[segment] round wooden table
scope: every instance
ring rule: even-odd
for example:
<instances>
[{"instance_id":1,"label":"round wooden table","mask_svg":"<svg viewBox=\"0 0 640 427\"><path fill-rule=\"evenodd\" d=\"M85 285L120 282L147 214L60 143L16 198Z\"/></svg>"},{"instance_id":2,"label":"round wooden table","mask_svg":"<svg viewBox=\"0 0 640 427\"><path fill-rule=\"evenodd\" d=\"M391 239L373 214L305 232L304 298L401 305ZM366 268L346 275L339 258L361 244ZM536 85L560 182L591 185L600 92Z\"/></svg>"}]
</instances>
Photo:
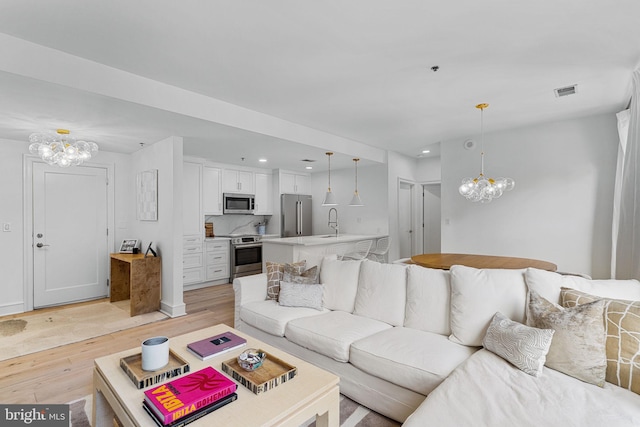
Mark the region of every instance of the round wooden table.
<instances>
[{"instance_id":1,"label":"round wooden table","mask_svg":"<svg viewBox=\"0 0 640 427\"><path fill-rule=\"evenodd\" d=\"M555 264L541 260L522 258L497 256L466 254L440 253L425 254L415 255L411 257L411 261L424 267L449 270L452 265L462 265L470 267L479 268L518 269L522 269L530 267L550 271L556 271L557 267Z\"/></svg>"}]
</instances>

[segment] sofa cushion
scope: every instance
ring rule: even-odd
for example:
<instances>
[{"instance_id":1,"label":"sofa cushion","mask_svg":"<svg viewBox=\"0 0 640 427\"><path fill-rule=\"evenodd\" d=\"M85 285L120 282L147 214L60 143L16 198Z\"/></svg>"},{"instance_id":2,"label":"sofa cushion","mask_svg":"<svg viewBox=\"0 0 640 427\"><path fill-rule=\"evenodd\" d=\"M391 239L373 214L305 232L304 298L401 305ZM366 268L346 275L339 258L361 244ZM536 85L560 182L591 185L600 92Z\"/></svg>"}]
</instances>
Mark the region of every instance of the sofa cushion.
<instances>
[{"instance_id":1,"label":"sofa cushion","mask_svg":"<svg viewBox=\"0 0 640 427\"><path fill-rule=\"evenodd\" d=\"M545 299L532 290L529 296L527 324L534 327L555 330L545 365L551 368L586 382L603 387L605 380L607 363L606 358L604 325L603 321L604 301L601 299L574 307L564 308Z\"/></svg>"},{"instance_id":2,"label":"sofa cushion","mask_svg":"<svg viewBox=\"0 0 640 427\"><path fill-rule=\"evenodd\" d=\"M281 281L280 284L280 290L278 302L281 306L296 307L306 307L313 308L317 310L322 310L322 304L323 286L319 284L304 284Z\"/></svg>"},{"instance_id":3,"label":"sofa cushion","mask_svg":"<svg viewBox=\"0 0 640 427\"><path fill-rule=\"evenodd\" d=\"M451 341L445 336L419 330L402 327L395 327L372 335L354 342L351 346L350 363L364 371L398 385L422 394L427 395L436 387L462 362L478 349L461 345Z\"/></svg>"},{"instance_id":4,"label":"sofa cushion","mask_svg":"<svg viewBox=\"0 0 640 427\"><path fill-rule=\"evenodd\" d=\"M606 354L607 360L606 381L640 394L640 343L640 301L633 301L603 298L605 303L604 314L604 320L606 339ZM561 295L563 307L571 307L597 300L599 297L575 290L563 288Z\"/></svg>"},{"instance_id":5,"label":"sofa cushion","mask_svg":"<svg viewBox=\"0 0 640 427\"><path fill-rule=\"evenodd\" d=\"M404 321L406 296L406 266L391 264L385 264L365 259L361 264L357 292L355 301L354 314L388 323L394 326L402 326Z\"/></svg>"},{"instance_id":6,"label":"sofa cushion","mask_svg":"<svg viewBox=\"0 0 640 427\"><path fill-rule=\"evenodd\" d=\"M450 272L447 270L426 268L418 265L408 265L407 270L407 294L404 323L404 327L445 335L451 335L450 322Z\"/></svg>"},{"instance_id":7,"label":"sofa cushion","mask_svg":"<svg viewBox=\"0 0 640 427\"><path fill-rule=\"evenodd\" d=\"M361 261L346 261L327 259L323 259L320 275L320 281L324 286L323 306L328 309L333 310L337 310L352 313L354 309L357 290L359 273Z\"/></svg>"},{"instance_id":8,"label":"sofa cushion","mask_svg":"<svg viewBox=\"0 0 640 427\"><path fill-rule=\"evenodd\" d=\"M244 305L240 308L240 318L246 323L267 333L277 336L284 336L286 324L293 319L310 316L316 316L328 311L324 309L320 311L312 308L302 307L290 307L280 306L278 302L274 300L265 300L248 303Z\"/></svg>"},{"instance_id":9,"label":"sofa cushion","mask_svg":"<svg viewBox=\"0 0 640 427\"><path fill-rule=\"evenodd\" d=\"M340 311L334 311L307 318L300 318L290 321L285 327L285 336L289 341L341 362L348 362L350 355L350 346L355 341L392 327L386 323Z\"/></svg>"},{"instance_id":10,"label":"sofa cushion","mask_svg":"<svg viewBox=\"0 0 640 427\"><path fill-rule=\"evenodd\" d=\"M534 290L542 297L556 304L561 304L560 297L561 287L574 289L594 295L607 298L630 300L640 300L640 282L634 279L626 280L617 280L613 279L603 280L597 280L587 279L576 276L563 275L556 273L532 268L528 268L525 272L525 279L529 290Z\"/></svg>"},{"instance_id":11,"label":"sofa cushion","mask_svg":"<svg viewBox=\"0 0 640 427\"><path fill-rule=\"evenodd\" d=\"M267 300L278 300L280 281L282 281L284 276L285 264L272 262L266 262L267 284ZM302 261L290 264L286 264L289 272L296 271L298 275L303 272L306 264L305 261Z\"/></svg>"},{"instance_id":12,"label":"sofa cushion","mask_svg":"<svg viewBox=\"0 0 640 427\"><path fill-rule=\"evenodd\" d=\"M510 319L520 323L525 323L525 308L527 296L527 290L524 279L524 270L514 269L477 269L469 267L454 265L451 269L451 340L457 343L473 346L481 346L488 327L495 313L500 312Z\"/></svg>"},{"instance_id":13,"label":"sofa cushion","mask_svg":"<svg viewBox=\"0 0 640 427\"><path fill-rule=\"evenodd\" d=\"M491 322L483 341L483 346L488 350L501 357L526 373L536 377L541 374L546 361L546 356L549 350L554 333L554 329L540 329L527 326L509 319L497 311Z\"/></svg>"}]
</instances>

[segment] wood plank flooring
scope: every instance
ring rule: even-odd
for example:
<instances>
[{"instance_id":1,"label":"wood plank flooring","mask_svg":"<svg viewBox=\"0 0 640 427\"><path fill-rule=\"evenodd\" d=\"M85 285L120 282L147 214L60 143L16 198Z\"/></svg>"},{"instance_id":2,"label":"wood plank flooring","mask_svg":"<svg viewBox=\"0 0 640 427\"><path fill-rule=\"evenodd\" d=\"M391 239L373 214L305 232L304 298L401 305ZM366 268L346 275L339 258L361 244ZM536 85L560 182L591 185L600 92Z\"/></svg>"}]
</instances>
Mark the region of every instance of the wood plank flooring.
<instances>
[{"instance_id":1,"label":"wood plank flooring","mask_svg":"<svg viewBox=\"0 0 640 427\"><path fill-rule=\"evenodd\" d=\"M87 340L11 359L0 361L0 402L4 404L52 403L64 403L81 398L92 392L93 360L97 358L138 346L146 338L158 335L172 337L221 323L233 326L234 306L234 296L231 284L224 284L185 292L184 299L188 315L140 326Z\"/></svg>"}]
</instances>

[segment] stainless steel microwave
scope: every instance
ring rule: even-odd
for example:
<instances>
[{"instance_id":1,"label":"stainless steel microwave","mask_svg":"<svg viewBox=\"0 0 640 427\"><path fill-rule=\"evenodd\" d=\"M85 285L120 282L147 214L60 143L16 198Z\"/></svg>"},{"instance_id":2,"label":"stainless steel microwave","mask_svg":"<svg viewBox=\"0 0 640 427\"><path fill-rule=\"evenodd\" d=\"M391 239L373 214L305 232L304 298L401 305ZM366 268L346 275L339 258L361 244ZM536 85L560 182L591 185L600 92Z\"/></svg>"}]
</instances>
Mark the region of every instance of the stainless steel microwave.
<instances>
[{"instance_id":1,"label":"stainless steel microwave","mask_svg":"<svg viewBox=\"0 0 640 427\"><path fill-rule=\"evenodd\" d=\"M253 214L255 207L255 196L251 194L225 193L223 195L223 214Z\"/></svg>"}]
</instances>

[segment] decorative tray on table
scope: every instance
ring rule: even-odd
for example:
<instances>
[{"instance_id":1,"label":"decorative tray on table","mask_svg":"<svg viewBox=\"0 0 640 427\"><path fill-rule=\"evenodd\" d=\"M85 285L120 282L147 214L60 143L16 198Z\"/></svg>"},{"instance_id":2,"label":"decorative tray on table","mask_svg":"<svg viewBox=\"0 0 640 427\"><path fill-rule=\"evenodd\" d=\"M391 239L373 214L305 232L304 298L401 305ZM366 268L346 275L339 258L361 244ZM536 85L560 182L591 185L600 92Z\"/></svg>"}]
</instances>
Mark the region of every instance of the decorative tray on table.
<instances>
[{"instance_id":1,"label":"decorative tray on table","mask_svg":"<svg viewBox=\"0 0 640 427\"><path fill-rule=\"evenodd\" d=\"M236 380L249 389L255 394L266 392L295 377L298 371L296 367L266 352L266 356L261 366L255 370L250 372L243 369L238 363L237 359L235 358L222 362L222 370Z\"/></svg>"},{"instance_id":2,"label":"decorative tray on table","mask_svg":"<svg viewBox=\"0 0 640 427\"><path fill-rule=\"evenodd\" d=\"M120 365L138 389L140 389L163 382L169 379L190 371L190 367L187 361L181 357L172 350L169 350L169 363L164 367L154 371L143 371L142 366L141 353L139 353L126 357L120 359Z\"/></svg>"}]
</instances>

